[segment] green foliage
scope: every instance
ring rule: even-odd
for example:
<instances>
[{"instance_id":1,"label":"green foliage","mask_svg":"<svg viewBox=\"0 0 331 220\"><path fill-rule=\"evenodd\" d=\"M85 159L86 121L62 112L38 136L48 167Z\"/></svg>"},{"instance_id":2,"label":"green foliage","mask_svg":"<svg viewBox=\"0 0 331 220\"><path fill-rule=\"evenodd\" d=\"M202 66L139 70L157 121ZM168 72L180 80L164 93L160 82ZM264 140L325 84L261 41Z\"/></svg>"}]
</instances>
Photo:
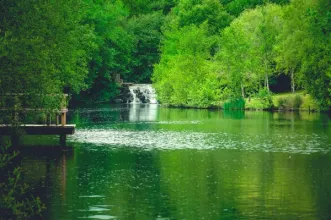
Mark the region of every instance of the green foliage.
<instances>
[{"instance_id":1,"label":"green foliage","mask_svg":"<svg viewBox=\"0 0 331 220\"><path fill-rule=\"evenodd\" d=\"M239 99L229 100L224 103L223 109L224 108L226 110L244 110L245 108L245 100L242 98L237 98Z\"/></svg>"},{"instance_id":2,"label":"green foliage","mask_svg":"<svg viewBox=\"0 0 331 220\"><path fill-rule=\"evenodd\" d=\"M133 1L127 0L122 2L118 1L98 2L86 0L87 6L87 14L84 22L90 26L94 27L94 33L96 37L96 47L92 54L92 59L89 65L89 74L86 82L90 88L74 97L75 101L82 102L107 102L119 93L119 87L118 82L115 82L115 76L119 75L124 82L150 82L153 65L159 61L159 57L158 48L162 37L161 30L165 16L162 12L168 11L172 3L168 1Z\"/></svg>"},{"instance_id":3,"label":"green foliage","mask_svg":"<svg viewBox=\"0 0 331 220\"><path fill-rule=\"evenodd\" d=\"M252 9L258 6L264 5L264 4L268 3L272 3L281 5L286 4L290 2L289 0L267 0L269 1L263 0L220 0L220 2L224 5L226 9L230 14L235 16L237 17L245 10Z\"/></svg>"},{"instance_id":4,"label":"green foliage","mask_svg":"<svg viewBox=\"0 0 331 220\"><path fill-rule=\"evenodd\" d=\"M45 207L38 197L36 198L28 194L29 187L23 183L22 174L22 168L18 166L13 166L13 160L17 157L18 153L17 151L10 152L11 149L7 147L0 147L0 174L1 178L0 183L0 219L28 219L42 216L41 213L45 208Z\"/></svg>"},{"instance_id":5,"label":"green foliage","mask_svg":"<svg viewBox=\"0 0 331 220\"><path fill-rule=\"evenodd\" d=\"M175 105L204 107L219 104L220 100L235 99L256 93L262 86L269 90L269 79L283 73L291 75L292 91L297 87L304 89L318 101L320 106L326 109L331 107L331 73L330 56L331 40L330 36L331 26L330 4L328 0L294 0L290 2L286 0L232 0L146 0L101 1L83 0L75 0L51 2L14 0L16 1L3 0L0 5L3 10L0 16L0 107L15 111L26 108L60 109L62 101L60 97L53 94L72 93L74 101L85 102L107 102L119 93L120 84L114 80L119 75L126 82L154 82L160 101ZM12 113L9 120L15 120ZM265 105L271 107L267 100Z\"/></svg>"},{"instance_id":6,"label":"green foliage","mask_svg":"<svg viewBox=\"0 0 331 220\"><path fill-rule=\"evenodd\" d=\"M186 26L193 24L198 26L206 22L208 25L208 34L213 35L217 34L225 27L229 25L233 18L233 17L228 14L222 4L217 0L180 0L177 5L173 10L175 15L175 19L178 23L180 28Z\"/></svg>"},{"instance_id":7,"label":"green foliage","mask_svg":"<svg viewBox=\"0 0 331 220\"><path fill-rule=\"evenodd\" d=\"M278 100L278 105L280 109L286 109L288 105L288 99L287 99L284 97L279 97Z\"/></svg>"},{"instance_id":8,"label":"green foliage","mask_svg":"<svg viewBox=\"0 0 331 220\"><path fill-rule=\"evenodd\" d=\"M263 106L263 109L270 109L274 107L274 106L272 98L272 93L268 90L265 88L261 88L263 89L260 89L257 95L257 98L260 99Z\"/></svg>"},{"instance_id":9,"label":"green foliage","mask_svg":"<svg viewBox=\"0 0 331 220\"><path fill-rule=\"evenodd\" d=\"M172 11L167 18L167 22L163 28L164 34L163 46L161 48L161 59L159 64L155 65L155 67L152 79L158 95L158 99L162 102L177 106L202 107L208 107L218 104L221 96L221 88L220 79L216 63L211 59L217 48L217 44L218 32L225 27L231 22L232 18L218 1L214 0L203 0L199 1L185 0L181 0Z\"/></svg>"},{"instance_id":10,"label":"green foliage","mask_svg":"<svg viewBox=\"0 0 331 220\"><path fill-rule=\"evenodd\" d=\"M303 103L303 99L302 95L298 94L294 94L296 95L290 95L283 97L279 97L278 100L278 105L280 109L299 109Z\"/></svg>"},{"instance_id":11,"label":"green foliage","mask_svg":"<svg viewBox=\"0 0 331 220\"><path fill-rule=\"evenodd\" d=\"M158 1L152 0L122 0L125 5L129 10L131 15L134 16L138 16L151 13L155 11L161 11L165 14L167 14L175 4L178 0L156 0Z\"/></svg>"},{"instance_id":12,"label":"green foliage","mask_svg":"<svg viewBox=\"0 0 331 220\"><path fill-rule=\"evenodd\" d=\"M131 59L131 55L133 48L133 37L126 29L126 22L129 15L128 11L120 1L108 2L110 1L98 1L98 2L86 0L86 15L83 21L88 26L93 27L93 33L95 38L93 51L91 51L91 59L89 63L89 72L85 82L90 88L81 92L79 95L74 97L75 101L94 102L99 102L108 101L119 92L118 90L118 86L114 80L115 74L125 75L130 71L129 66Z\"/></svg>"},{"instance_id":13,"label":"green foliage","mask_svg":"<svg viewBox=\"0 0 331 220\"><path fill-rule=\"evenodd\" d=\"M295 94L297 95L294 95L292 103L293 108L297 109L301 108L300 107L303 103L303 99L301 95L299 94Z\"/></svg>"},{"instance_id":14,"label":"green foliage","mask_svg":"<svg viewBox=\"0 0 331 220\"><path fill-rule=\"evenodd\" d=\"M154 86L158 94L158 98L162 103L166 103L177 106L208 107L219 100L218 77L214 63L210 59L210 48L213 42L212 38L207 35L207 25L205 24L199 27L192 25L166 32L164 44L162 48L162 55L160 63L155 66L153 77Z\"/></svg>"},{"instance_id":15,"label":"green foliage","mask_svg":"<svg viewBox=\"0 0 331 220\"><path fill-rule=\"evenodd\" d=\"M56 1L58 2L28 1L19 0L13 1L6 1L1 1L0 6L3 10L0 16L0 93L2 97L11 94L25 94L24 96L20 96L5 98L0 104L0 108L15 109L22 108L28 105L31 108L37 108L52 109L61 107L60 97L53 94L61 94L65 91L78 92L86 87L84 80L87 75L87 65L90 55L89 51L93 45L93 36L91 27L81 23L84 12L84 4L80 1Z\"/></svg>"},{"instance_id":16,"label":"green foliage","mask_svg":"<svg viewBox=\"0 0 331 220\"><path fill-rule=\"evenodd\" d=\"M315 1L311 0L307 1L299 0L294 0L284 9L284 17L285 21L284 28L280 36L280 40L276 48L279 50L278 65L288 69L291 68L296 69L299 76L305 89L319 102L322 107L327 108L331 106L331 93L330 86L331 81L330 54L331 42L330 38L331 24L330 6L329 1L325 0Z\"/></svg>"},{"instance_id":17,"label":"green foliage","mask_svg":"<svg viewBox=\"0 0 331 220\"><path fill-rule=\"evenodd\" d=\"M158 50L162 36L161 30L165 17L160 10L159 11L132 17L129 21L127 28L133 37L133 43L134 47L132 53L132 59L130 65L130 70L127 74L123 76L124 80L130 82L149 82L152 74L153 69L153 65L158 62L160 58Z\"/></svg>"},{"instance_id":18,"label":"green foliage","mask_svg":"<svg viewBox=\"0 0 331 220\"><path fill-rule=\"evenodd\" d=\"M240 96L245 97L244 91L246 87L250 90L257 90L262 80L265 79L265 86L268 90L268 77L273 74L274 71L272 65L274 55L273 50L273 45L277 35L281 28L282 23L281 14L281 8L276 5L268 4L268 5L251 10L246 11L233 21L230 25L222 31L219 51L216 56L216 57L222 70L223 79L227 79L229 91L236 97Z\"/></svg>"}]
</instances>

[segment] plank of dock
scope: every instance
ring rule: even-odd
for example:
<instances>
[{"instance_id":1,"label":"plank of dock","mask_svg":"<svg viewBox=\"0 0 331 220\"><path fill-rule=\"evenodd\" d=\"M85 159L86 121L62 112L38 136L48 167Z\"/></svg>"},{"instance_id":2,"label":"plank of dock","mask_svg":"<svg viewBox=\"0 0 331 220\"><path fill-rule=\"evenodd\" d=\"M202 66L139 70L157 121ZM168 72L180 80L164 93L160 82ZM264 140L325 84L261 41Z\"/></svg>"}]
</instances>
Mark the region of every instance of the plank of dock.
<instances>
[{"instance_id":1,"label":"plank of dock","mask_svg":"<svg viewBox=\"0 0 331 220\"><path fill-rule=\"evenodd\" d=\"M74 134L76 125L74 124L67 124L63 126L61 125L50 125L30 124L24 124L26 125L21 125L20 128L28 135L70 135ZM0 125L0 135L11 135L12 126L8 125Z\"/></svg>"}]
</instances>

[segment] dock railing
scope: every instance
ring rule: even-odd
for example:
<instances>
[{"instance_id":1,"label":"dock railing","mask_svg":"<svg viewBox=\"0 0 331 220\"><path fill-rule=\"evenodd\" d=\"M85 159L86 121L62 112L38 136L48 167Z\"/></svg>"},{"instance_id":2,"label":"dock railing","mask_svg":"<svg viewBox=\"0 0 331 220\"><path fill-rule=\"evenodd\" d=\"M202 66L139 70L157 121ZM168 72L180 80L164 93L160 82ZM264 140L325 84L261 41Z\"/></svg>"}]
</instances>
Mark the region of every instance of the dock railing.
<instances>
[{"instance_id":1,"label":"dock railing","mask_svg":"<svg viewBox=\"0 0 331 220\"><path fill-rule=\"evenodd\" d=\"M49 97L60 97L56 101L57 103L45 108L42 103L36 106L37 105L30 106L27 99L32 99L37 96L31 96L30 94L18 93L9 93L0 95L0 110L3 113L10 114L15 116L16 119L18 115L23 114L23 115L29 112L42 113L46 114L45 120L44 124L49 125L51 124L51 120L54 116L55 120L54 123L57 125L61 124L62 126L66 126L66 115L68 111L67 105L68 99L68 94L49 94L44 96ZM19 104L13 104L13 100L18 100ZM25 124L25 120L20 119L20 123ZM36 98L40 98L42 96L39 96Z\"/></svg>"}]
</instances>

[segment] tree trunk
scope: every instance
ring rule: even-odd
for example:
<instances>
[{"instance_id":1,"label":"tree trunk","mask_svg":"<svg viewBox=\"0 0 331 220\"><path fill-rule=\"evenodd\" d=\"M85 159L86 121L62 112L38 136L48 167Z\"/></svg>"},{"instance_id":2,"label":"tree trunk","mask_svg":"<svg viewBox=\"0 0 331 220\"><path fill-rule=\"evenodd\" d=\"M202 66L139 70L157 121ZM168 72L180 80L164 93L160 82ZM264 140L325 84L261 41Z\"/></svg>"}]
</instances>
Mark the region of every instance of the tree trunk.
<instances>
[{"instance_id":1,"label":"tree trunk","mask_svg":"<svg viewBox=\"0 0 331 220\"><path fill-rule=\"evenodd\" d=\"M242 98L245 98L244 90L244 86L242 82L241 84L241 88Z\"/></svg>"},{"instance_id":2,"label":"tree trunk","mask_svg":"<svg viewBox=\"0 0 331 220\"><path fill-rule=\"evenodd\" d=\"M264 55L264 61L265 75L265 87L269 93L269 87L268 72L268 65L266 57L266 55Z\"/></svg>"},{"instance_id":3,"label":"tree trunk","mask_svg":"<svg viewBox=\"0 0 331 220\"><path fill-rule=\"evenodd\" d=\"M292 68L291 73L291 87L292 93L295 93L295 88L294 73L294 68Z\"/></svg>"},{"instance_id":4,"label":"tree trunk","mask_svg":"<svg viewBox=\"0 0 331 220\"><path fill-rule=\"evenodd\" d=\"M268 92L269 90L269 86L268 75L266 72L265 77L265 87L267 90Z\"/></svg>"}]
</instances>

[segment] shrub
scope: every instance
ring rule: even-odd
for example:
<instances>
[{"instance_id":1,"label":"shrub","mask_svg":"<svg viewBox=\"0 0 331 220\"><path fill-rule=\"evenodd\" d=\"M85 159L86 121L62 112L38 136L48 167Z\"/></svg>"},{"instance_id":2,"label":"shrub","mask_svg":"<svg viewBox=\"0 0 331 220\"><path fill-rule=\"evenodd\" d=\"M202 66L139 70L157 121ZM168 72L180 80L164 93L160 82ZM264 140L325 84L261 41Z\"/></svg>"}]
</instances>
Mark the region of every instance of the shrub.
<instances>
[{"instance_id":1,"label":"shrub","mask_svg":"<svg viewBox=\"0 0 331 220\"><path fill-rule=\"evenodd\" d=\"M278 105L280 109L284 109L287 108L288 100L284 97L279 97L278 100Z\"/></svg>"},{"instance_id":2,"label":"shrub","mask_svg":"<svg viewBox=\"0 0 331 220\"><path fill-rule=\"evenodd\" d=\"M281 97L278 98L278 104L280 109L299 109L303 102L303 99L301 95L299 94L295 94L297 95L289 95Z\"/></svg>"},{"instance_id":3,"label":"shrub","mask_svg":"<svg viewBox=\"0 0 331 220\"><path fill-rule=\"evenodd\" d=\"M301 95L300 94L296 94L292 99L292 108L297 109L299 109L303 102L303 99Z\"/></svg>"},{"instance_id":4,"label":"shrub","mask_svg":"<svg viewBox=\"0 0 331 220\"><path fill-rule=\"evenodd\" d=\"M28 189L27 185L23 183L22 178L22 167L13 165L13 161L19 153L16 151L10 152L11 149L7 147L0 147L0 174L1 178L0 183L0 207L1 219L27 219L35 217L38 215L40 216L41 211L45 208L44 204L39 199L27 194Z\"/></svg>"},{"instance_id":5,"label":"shrub","mask_svg":"<svg viewBox=\"0 0 331 220\"><path fill-rule=\"evenodd\" d=\"M241 110L245 109L245 100L242 98L239 98L235 99L229 100L225 102L223 108L227 110L233 109L234 110Z\"/></svg>"},{"instance_id":6,"label":"shrub","mask_svg":"<svg viewBox=\"0 0 331 220\"><path fill-rule=\"evenodd\" d=\"M257 95L257 96L261 101L263 105L264 110L265 109L269 109L274 107L274 105L272 99L272 93L265 88L261 89L260 89Z\"/></svg>"}]
</instances>

